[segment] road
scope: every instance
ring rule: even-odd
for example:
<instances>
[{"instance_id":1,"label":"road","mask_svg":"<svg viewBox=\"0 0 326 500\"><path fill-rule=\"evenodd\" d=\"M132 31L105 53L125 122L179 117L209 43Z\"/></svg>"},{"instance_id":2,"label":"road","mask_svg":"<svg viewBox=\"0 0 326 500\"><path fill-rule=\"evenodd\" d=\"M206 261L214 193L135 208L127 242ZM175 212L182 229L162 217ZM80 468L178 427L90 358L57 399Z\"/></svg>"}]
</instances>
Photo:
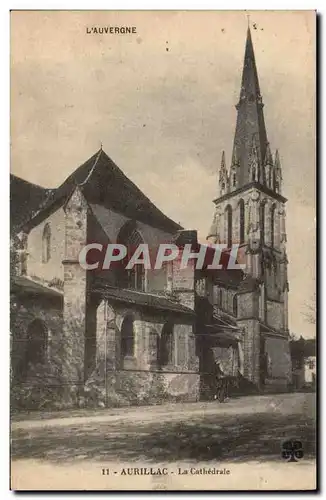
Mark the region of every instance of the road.
<instances>
[{"instance_id":1,"label":"road","mask_svg":"<svg viewBox=\"0 0 326 500\"><path fill-rule=\"evenodd\" d=\"M197 463L241 464L245 465L254 462L262 465L272 463L285 465L281 455L282 442L291 439L302 441L304 452L302 463L313 463L315 452L315 395L311 393L244 397L233 399L224 404L214 402L161 405L163 406L117 409L66 413L59 418L47 417L16 421L12 422L12 471L20 481L29 469L34 471L38 463L47 468L53 476L55 468L64 467L66 472L73 466L75 472L91 467L99 470L108 464L144 465Z\"/></svg>"}]
</instances>

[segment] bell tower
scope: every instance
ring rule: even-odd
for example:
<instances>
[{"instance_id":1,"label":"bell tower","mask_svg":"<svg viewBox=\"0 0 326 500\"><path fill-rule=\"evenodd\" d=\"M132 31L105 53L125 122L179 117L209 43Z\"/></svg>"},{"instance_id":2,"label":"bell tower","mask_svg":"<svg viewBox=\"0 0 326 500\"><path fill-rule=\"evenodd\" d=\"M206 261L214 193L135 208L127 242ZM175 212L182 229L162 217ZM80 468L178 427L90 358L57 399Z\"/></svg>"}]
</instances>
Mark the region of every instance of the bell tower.
<instances>
[{"instance_id":1,"label":"bell tower","mask_svg":"<svg viewBox=\"0 0 326 500\"><path fill-rule=\"evenodd\" d=\"M282 368L276 366L277 362L275 352L289 348L284 344L270 341L279 337L288 343L288 290L285 215L286 198L282 195L282 170L280 157L277 149L273 157L267 135L263 110L264 106L260 89L250 28L248 26L239 100L236 106L237 116L231 159L229 166L224 151L219 174L219 186L218 197L214 200L215 208L214 219L207 238L210 243L226 243L228 248L233 244L239 244L241 253L245 255L244 279L238 290L237 323L244 328L245 375L257 385L261 385L263 380L287 377L288 363L283 360ZM266 349L268 343L269 350L273 350L274 364L273 372L262 375L262 367L269 355Z\"/></svg>"}]
</instances>

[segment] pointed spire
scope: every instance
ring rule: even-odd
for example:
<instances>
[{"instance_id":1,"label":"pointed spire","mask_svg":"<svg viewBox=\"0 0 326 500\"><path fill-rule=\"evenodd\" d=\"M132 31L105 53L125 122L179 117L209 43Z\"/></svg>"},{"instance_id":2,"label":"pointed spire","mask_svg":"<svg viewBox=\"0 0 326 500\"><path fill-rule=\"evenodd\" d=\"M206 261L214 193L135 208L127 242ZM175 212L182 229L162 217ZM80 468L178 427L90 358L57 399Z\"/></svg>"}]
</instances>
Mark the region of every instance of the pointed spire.
<instances>
[{"instance_id":1,"label":"pointed spire","mask_svg":"<svg viewBox=\"0 0 326 500\"><path fill-rule=\"evenodd\" d=\"M268 143L263 112L263 105L261 96L253 46L250 28L248 25L243 68L239 103L236 105L237 113L237 120L234 141L233 152L236 153L239 159L239 187L251 182L250 172L250 163L251 145L252 137L254 137L257 145L257 154L260 161L264 160Z\"/></svg>"},{"instance_id":2,"label":"pointed spire","mask_svg":"<svg viewBox=\"0 0 326 500\"><path fill-rule=\"evenodd\" d=\"M283 177L282 174L282 168L279 154L278 149L276 149L275 156L275 160L274 160L276 175L278 178L281 183Z\"/></svg>"},{"instance_id":3,"label":"pointed spire","mask_svg":"<svg viewBox=\"0 0 326 500\"><path fill-rule=\"evenodd\" d=\"M275 159L274 161L276 170L277 169L281 169L281 165L280 160L278 149L276 149L275 155Z\"/></svg>"},{"instance_id":4,"label":"pointed spire","mask_svg":"<svg viewBox=\"0 0 326 500\"><path fill-rule=\"evenodd\" d=\"M244 62L243 68L241 85L240 100L246 98L251 98L253 94L253 96L261 98L260 94L260 90L258 77L253 46L250 28L248 27L247 31L247 35L245 51Z\"/></svg>"},{"instance_id":5,"label":"pointed spire","mask_svg":"<svg viewBox=\"0 0 326 500\"><path fill-rule=\"evenodd\" d=\"M274 173L273 158L271 151L270 144L268 143L266 148L266 152L262 169L263 181L263 183L267 185L268 187L272 188L273 184Z\"/></svg>"},{"instance_id":6,"label":"pointed spire","mask_svg":"<svg viewBox=\"0 0 326 500\"><path fill-rule=\"evenodd\" d=\"M227 174L226 163L225 156L225 152L223 149L222 153L220 169L219 174L220 181L223 178L227 179Z\"/></svg>"},{"instance_id":7,"label":"pointed spire","mask_svg":"<svg viewBox=\"0 0 326 500\"><path fill-rule=\"evenodd\" d=\"M281 194L282 192L282 169L279 154L278 150L276 150L275 155L274 163L275 167L275 178L274 189L276 192Z\"/></svg>"},{"instance_id":8,"label":"pointed spire","mask_svg":"<svg viewBox=\"0 0 326 500\"><path fill-rule=\"evenodd\" d=\"M221 165L221 170L226 170L225 154L225 153L224 149L222 152Z\"/></svg>"},{"instance_id":9,"label":"pointed spire","mask_svg":"<svg viewBox=\"0 0 326 500\"><path fill-rule=\"evenodd\" d=\"M222 151L221 163L219 175L220 195L223 195L228 189L229 182L228 173L226 168L225 151Z\"/></svg>"}]
</instances>

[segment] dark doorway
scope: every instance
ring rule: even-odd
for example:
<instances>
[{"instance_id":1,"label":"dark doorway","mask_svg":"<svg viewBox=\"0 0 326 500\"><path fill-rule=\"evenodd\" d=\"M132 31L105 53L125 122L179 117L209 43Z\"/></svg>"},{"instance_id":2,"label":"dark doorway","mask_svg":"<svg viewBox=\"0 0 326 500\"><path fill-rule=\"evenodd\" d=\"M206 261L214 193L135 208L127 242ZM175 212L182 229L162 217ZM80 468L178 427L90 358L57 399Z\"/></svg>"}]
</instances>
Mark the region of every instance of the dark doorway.
<instances>
[{"instance_id":1,"label":"dark doorway","mask_svg":"<svg viewBox=\"0 0 326 500\"><path fill-rule=\"evenodd\" d=\"M37 365L38 364L44 364L46 360L47 356L48 336L48 331L46 326L44 322L39 319L34 319L29 325L27 331L27 344L25 356L24 360L20 369L21 376L26 376L29 368Z\"/></svg>"}]
</instances>

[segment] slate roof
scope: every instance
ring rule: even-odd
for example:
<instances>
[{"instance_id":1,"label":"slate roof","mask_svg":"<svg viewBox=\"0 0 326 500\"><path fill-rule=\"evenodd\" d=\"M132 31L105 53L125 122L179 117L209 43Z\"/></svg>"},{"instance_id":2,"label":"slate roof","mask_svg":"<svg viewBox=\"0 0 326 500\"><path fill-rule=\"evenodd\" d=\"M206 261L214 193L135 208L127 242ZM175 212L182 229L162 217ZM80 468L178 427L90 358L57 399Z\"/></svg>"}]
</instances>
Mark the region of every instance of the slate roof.
<instances>
[{"instance_id":1,"label":"slate roof","mask_svg":"<svg viewBox=\"0 0 326 500\"><path fill-rule=\"evenodd\" d=\"M223 346L224 345L236 345L241 339L241 333L240 329L234 329L230 327L226 324L221 324L217 323L216 325L204 325L202 336L207 337L212 337L218 341L219 345Z\"/></svg>"},{"instance_id":2,"label":"slate roof","mask_svg":"<svg viewBox=\"0 0 326 500\"><path fill-rule=\"evenodd\" d=\"M203 275L212 276L214 284L227 288L237 290L238 293L244 293L251 292L255 290L259 287L260 280L249 275L245 275L241 269L233 269L221 268L223 269L209 270L205 270Z\"/></svg>"},{"instance_id":3,"label":"slate roof","mask_svg":"<svg viewBox=\"0 0 326 500\"><path fill-rule=\"evenodd\" d=\"M102 284L100 285L94 285L93 292L98 293L103 297L112 300L124 303L133 304L139 306L152 308L164 311L168 310L173 312L187 314L192 316L195 314L193 310L171 300L164 296L127 289L118 288Z\"/></svg>"},{"instance_id":4,"label":"slate roof","mask_svg":"<svg viewBox=\"0 0 326 500\"><path fill-rule=\"evenodd\" d=\"M211 264L214 252L214 249L207 247L206 256L203 270L197 271L197 277L206 276L212 277L214 284L224 287L233 289L237 289L238 292L247 292L255 290L258 287L260 280L249 275L246 276L242 269L228 269L230 254L229 250L222 251L220 261L221 269L210 269L204 268L209 264ZM237 260L235 264L238 264Z\"/></svg>"},{"instance_id":5,"label":"slate roof","mask_svg":"<svg viewBox=\"0 0 326 500\"><path fill-rule=\"evenodd\" d=\"M62 297L63 292L32 280L25 276L14 276L11 280L11 292L18 294L26 295L30 296L34 295L37 296Z\"/></svg>"},{"instance_id":6,"label":"slate roof","mask_svg":"<svg viewBox=\"0 0 326 500\"><path fill-rule=\"evenodd\" d=\"M215 338L222 343L228 344L230 345L238 343L241 339L241 334L240 330L238 331L231 331L227 326L225 327L218 325L205 325L205 330L204 337L211 336Z\"/></svg>"},{"instance_id":7,"label":"slate roof","mask_svg":"<svg viewBox=\"0 0 326 500\"><path fill-rule=\"evenodd\" d=\"M13 232L23 224L26 220L30 219L32 215L48 197L52 190L34 184L12 174L10 174L10 221L11 231Z\"/></svg>"},{"instance_id":8,"label":"slate roof","mask_svg":"<svg viewBox=\"0 0 326 500\"><path fill-rule=\"evenodd\" d=\"M235 319L230 315L220 311L217 307L212 305L206 298L197 297L196 305L197 325L197 331L196 336L209 337L211 336L218 340L222 344L236 344L241 338L241 328L239 328Z\"/></svg>"},{"instance_id":9,"label":"slate roof","mask_svg":"<svg viewBox=\"0 0 326 500\"><path fill-rule=\"evenodd\" d=\"M76 186L78 185L86 199L89 203L98 204L124 214L129 218L133 218L170 233L174 233L182 228L173 221L163 214L121 170L117 166L102 149L101 149L79 167L56 189L51 191L47 199L36 214L26 225L27 230L37 225L46 217L58 208L63 205Z\"/></svg>"},{"instance_id":10,"label":"slate roof","mask_svg":"<svg viewBox=\"0 0 326 500\"><path fill-rule=\"evenodd\" d=\"M240 160L239 177L239 186L243 186L249 182L249 170L251 155L251 149L254 137L259 160L262 162L265 160L266 150L268 142L265 124L262 101L254 52L250 29L248 27L240 93L240 99L237 108L237 118L233 149L233 161Z\"/></svg>"}]
</instances>

